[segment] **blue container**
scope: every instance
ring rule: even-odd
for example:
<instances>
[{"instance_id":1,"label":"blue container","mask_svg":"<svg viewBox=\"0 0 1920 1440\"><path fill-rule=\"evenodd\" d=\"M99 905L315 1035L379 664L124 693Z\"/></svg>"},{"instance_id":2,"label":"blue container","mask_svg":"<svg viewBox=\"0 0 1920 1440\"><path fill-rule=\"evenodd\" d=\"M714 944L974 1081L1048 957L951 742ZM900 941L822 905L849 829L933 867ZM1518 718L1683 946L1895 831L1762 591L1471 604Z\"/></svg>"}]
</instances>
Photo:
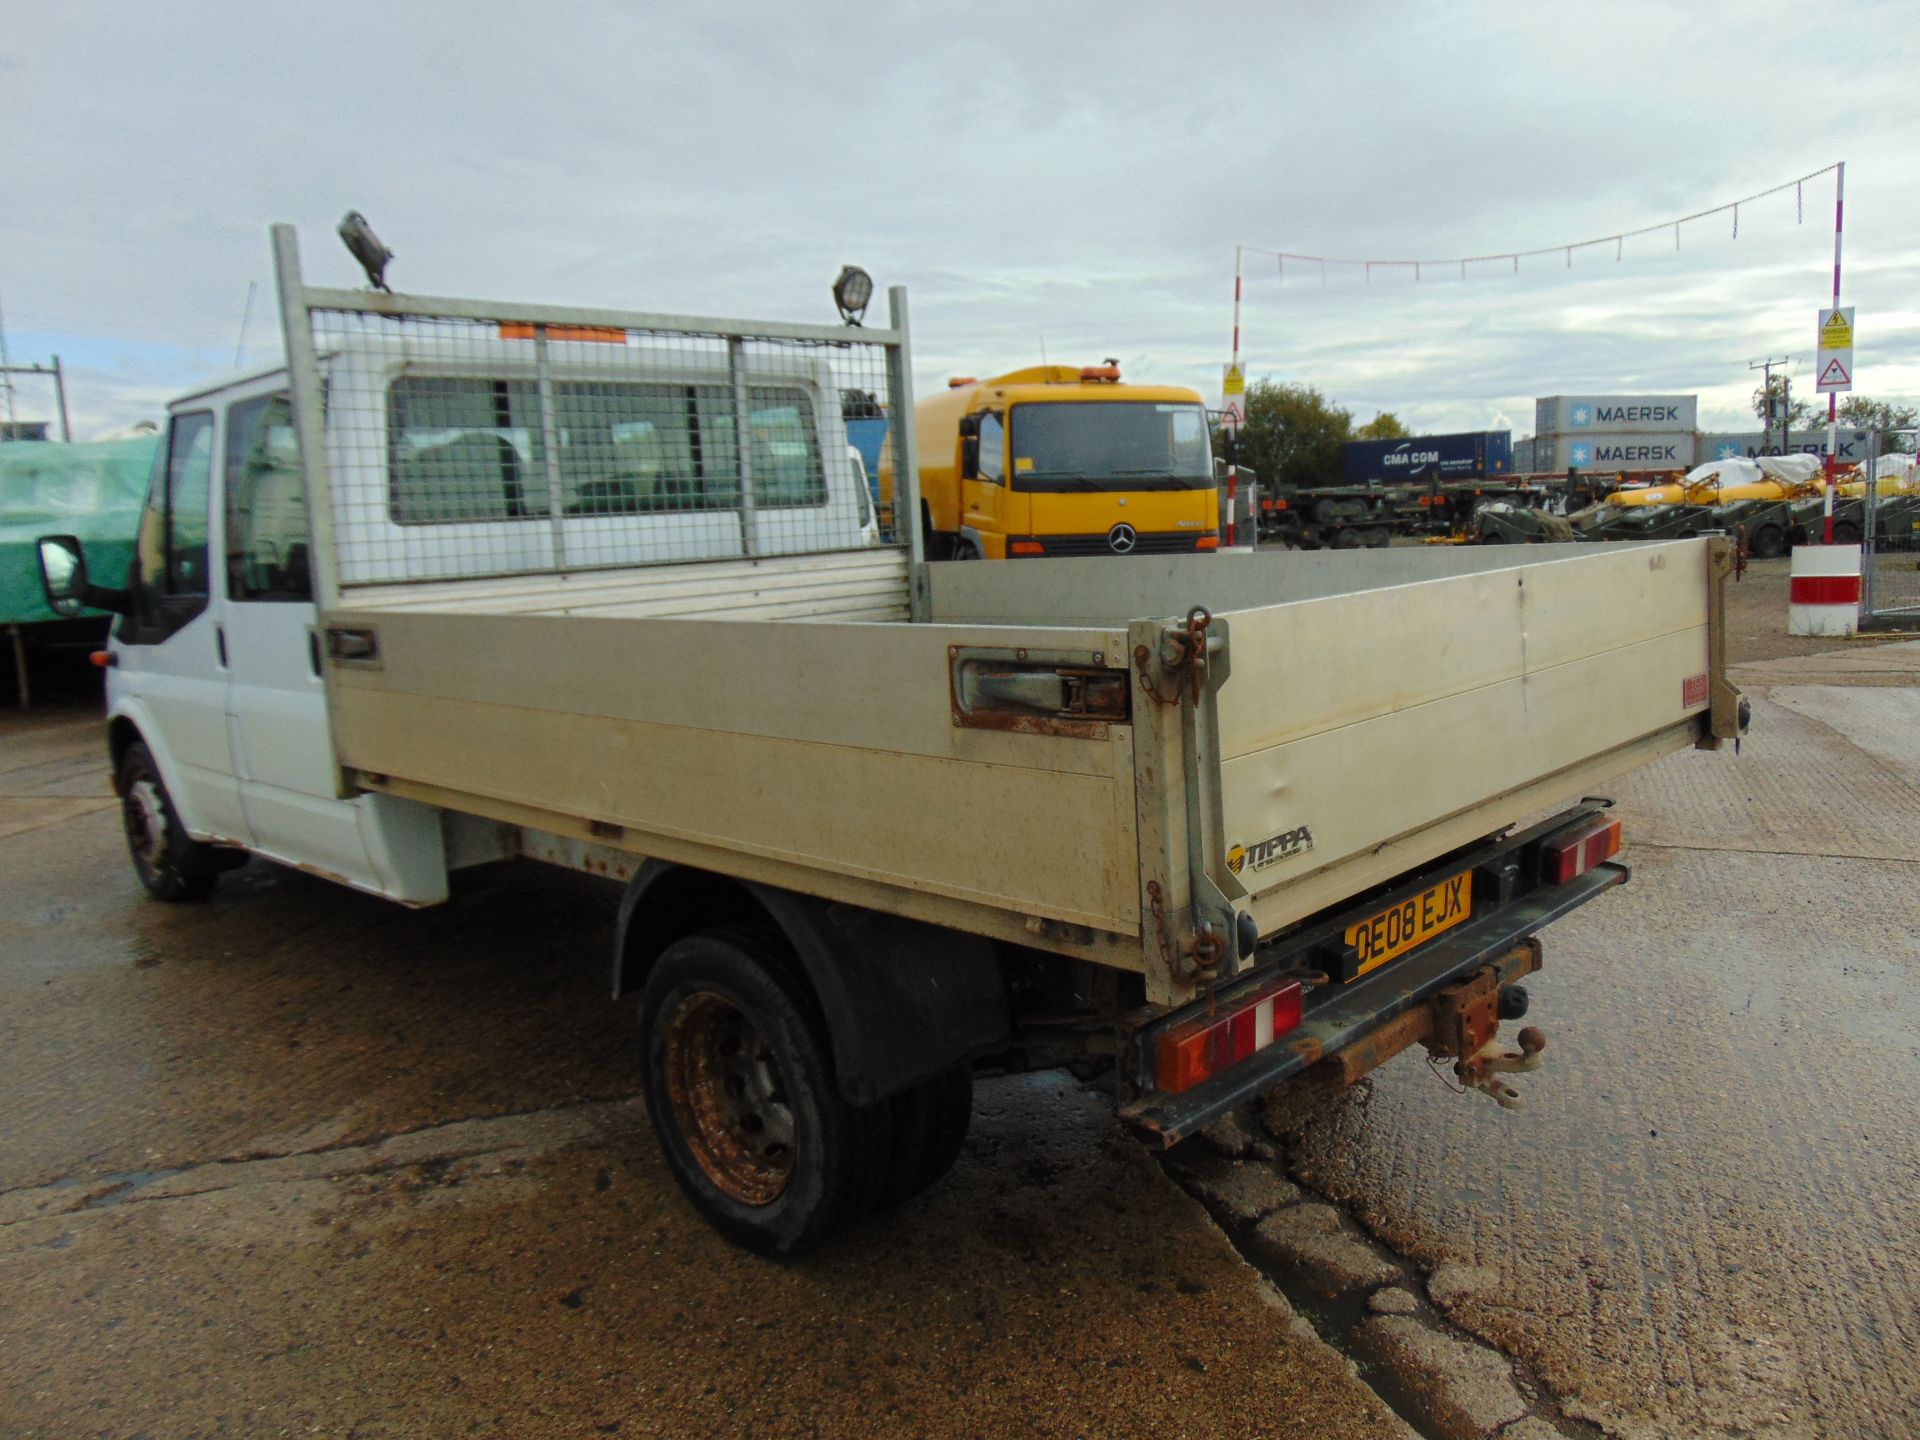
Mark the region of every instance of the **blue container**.
<instances>
[{"instance_id":1,"label":"blue container","mask_svg":"<svg viewBox=\"0 0 1920 1440\"><path fill-rule=\"evenodd\" d=\"M859 451L865 464L866 472L876 511L880 503L879 490L879 463L888 428L888 421L883 417L850 418L845 421L848 442Z\"/></svg>"},{"instance_id":2,"label":"blue container","mask_svg":"<svg viewBox=\"0 0 1920 1440\"><path fill-rule=\"evenodd\" d=\"M1342 447L1343 481L1348 484L1397 483L1424 483L1430 480L1462 481L1500 477L1512 472L1511 432L1507 431L1462 433L1393 440L1349 442Z\"/></svg>"}]
</instances>

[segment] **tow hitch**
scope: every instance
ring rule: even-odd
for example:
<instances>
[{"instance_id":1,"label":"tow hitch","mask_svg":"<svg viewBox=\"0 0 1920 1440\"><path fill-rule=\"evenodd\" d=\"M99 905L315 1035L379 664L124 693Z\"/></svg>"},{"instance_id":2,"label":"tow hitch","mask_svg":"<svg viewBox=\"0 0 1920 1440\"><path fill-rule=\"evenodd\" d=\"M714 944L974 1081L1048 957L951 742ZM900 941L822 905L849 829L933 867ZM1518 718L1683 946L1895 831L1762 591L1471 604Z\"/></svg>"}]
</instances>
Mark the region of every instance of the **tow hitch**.
<instances>
[{"instance_id":1,"label":"tow hitch","mask_svg":"<svg viewBox=\"0 0 1920 1440\"><path fill-rule=\"evenodd\" d=\"M1526 1026L1517 1034L1518 1050L1500 1041L1502 974L1500 967L1489 965L1444 987L1430 1003L1431 1030L1422 1040L1432 1059L1454 1058L1453 1071L1463 1087L1485 1093L1506 1109L1522 1108L1521 1095L1500 1076L1539 1069L1544 1060L1545 1036L1537 1026Z\"/></svg>"}]
</instances>

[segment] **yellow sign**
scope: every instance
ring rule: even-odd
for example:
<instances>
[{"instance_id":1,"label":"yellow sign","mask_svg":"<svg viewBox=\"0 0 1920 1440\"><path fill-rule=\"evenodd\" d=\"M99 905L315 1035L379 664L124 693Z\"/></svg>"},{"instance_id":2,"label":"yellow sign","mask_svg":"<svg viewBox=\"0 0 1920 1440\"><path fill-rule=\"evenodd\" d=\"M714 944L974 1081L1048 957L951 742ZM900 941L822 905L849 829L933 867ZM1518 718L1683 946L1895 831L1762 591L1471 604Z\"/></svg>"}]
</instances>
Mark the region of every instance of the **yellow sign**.
<instances>
[{"instance_id":1,"label":"yellow sign","mask_svg":"<svg viewBox=\"0 0 1920 1440\"><path fill-rule=\"evenodd\" d=\"M1222 391L1224 398L1244 394L1246 389L1244 371L1239 365L1229 365L1224 367Z\"/></svg>"},{"instance_id":2,"label":"yellow sign","mask_svg":"<svg viewBox=\"0 0 1920 1440\"><path fill-rule=\"evenodd\" d=\"M1853 309L1847 308L1823 311L1819 336L1819 348L1826 350L1847 350L1853 348Z\"/></svg>"}]
</instances>

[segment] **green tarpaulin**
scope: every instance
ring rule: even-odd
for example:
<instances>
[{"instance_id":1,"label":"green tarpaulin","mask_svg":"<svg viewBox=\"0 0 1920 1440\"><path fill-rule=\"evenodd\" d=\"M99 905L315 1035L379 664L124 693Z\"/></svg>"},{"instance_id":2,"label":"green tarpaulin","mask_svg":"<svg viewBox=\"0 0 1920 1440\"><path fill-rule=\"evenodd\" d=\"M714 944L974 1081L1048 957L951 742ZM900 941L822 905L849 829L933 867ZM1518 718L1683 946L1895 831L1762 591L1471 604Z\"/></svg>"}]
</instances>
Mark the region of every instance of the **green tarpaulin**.
<instances>
[{"instance_id":1,"label":"green tarpaulin","mask_svg":"<svg viewBox=\"0 0 1920 1440\"><path fill-rule=\"evenodd\" d=\"M0 625L38 623L58 618L45 606L34 547L38 536L69 533L82 540L91 580L110 588L124 585L158 436L140 438L73 444L19 442L0 444Z\"/></svg>"}]
</instances>

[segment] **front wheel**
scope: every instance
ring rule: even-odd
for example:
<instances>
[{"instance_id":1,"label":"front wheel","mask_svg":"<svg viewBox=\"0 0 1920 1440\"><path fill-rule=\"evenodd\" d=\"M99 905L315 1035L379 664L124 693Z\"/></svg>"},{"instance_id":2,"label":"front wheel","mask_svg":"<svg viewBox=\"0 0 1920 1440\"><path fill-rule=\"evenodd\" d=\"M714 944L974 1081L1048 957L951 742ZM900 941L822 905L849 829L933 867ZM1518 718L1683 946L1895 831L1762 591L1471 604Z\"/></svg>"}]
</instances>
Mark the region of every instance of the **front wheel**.
<instances>
[{"instance_id":1,"label":"front wheel","mask_svg":"<svg viewBox=\"0 0 1920 1440\"><path fill-rule=\"evenodd\" d=\"M1750 543L1750 555L1759 559L1775 559L1786 553L1788 540L1778 525L1765 525L1755 532Z\"/></svg>"},{"instance_id":2,"label":"front wheel","mask_svg":"<svg viewBox=\"0 0 1920 1440\"><path fill-rule=\"evenodd\" d=\"M892 1121L889 1106L852 1107L837 1092L824 1019L780 941L755 930L727 927L689 936L668 947L649 975L641 1006L650 1117L676 1181L706 1221L738 1244L762 1254L790 1257L814 1246L876 1203L886 1185Z\"/></svg>"},{"instance_id":3,"label":"front wheel","mask_svg":"<svg viewBox=\"0 0 1920 1440\"><path fill-rule=\"evenodd\" d=\"M1833 540L1835 544L1858 544L1861 537L1860 527L1853 521L1837 521L1833 527Z\"/></svg>"},{"instance_id":4,"label":"front wheel","mask_svg":"<svg viewBox=\"0 0 1920 1440\"><path fill-rule=\"evenodd\" d=\"M134 867L143 886L158 900L173 903L202 899L212 891L222 867L218 853L212 846L192 840L181 824L171 798L146 745L136 742L124 754L118 773L123 828Z\"/></svg>"},{"instance_id":5,"label":"front wheel","mask_svg":"<svg viewBox=\"0 0 1920 1440\"><path fill-rule=\"evenodd\" d=\"M962 536L954 540L949 558L955 561L975 561L983 558L982 552L977 542L970 538Z\"/></svg>"}]
</instances>

